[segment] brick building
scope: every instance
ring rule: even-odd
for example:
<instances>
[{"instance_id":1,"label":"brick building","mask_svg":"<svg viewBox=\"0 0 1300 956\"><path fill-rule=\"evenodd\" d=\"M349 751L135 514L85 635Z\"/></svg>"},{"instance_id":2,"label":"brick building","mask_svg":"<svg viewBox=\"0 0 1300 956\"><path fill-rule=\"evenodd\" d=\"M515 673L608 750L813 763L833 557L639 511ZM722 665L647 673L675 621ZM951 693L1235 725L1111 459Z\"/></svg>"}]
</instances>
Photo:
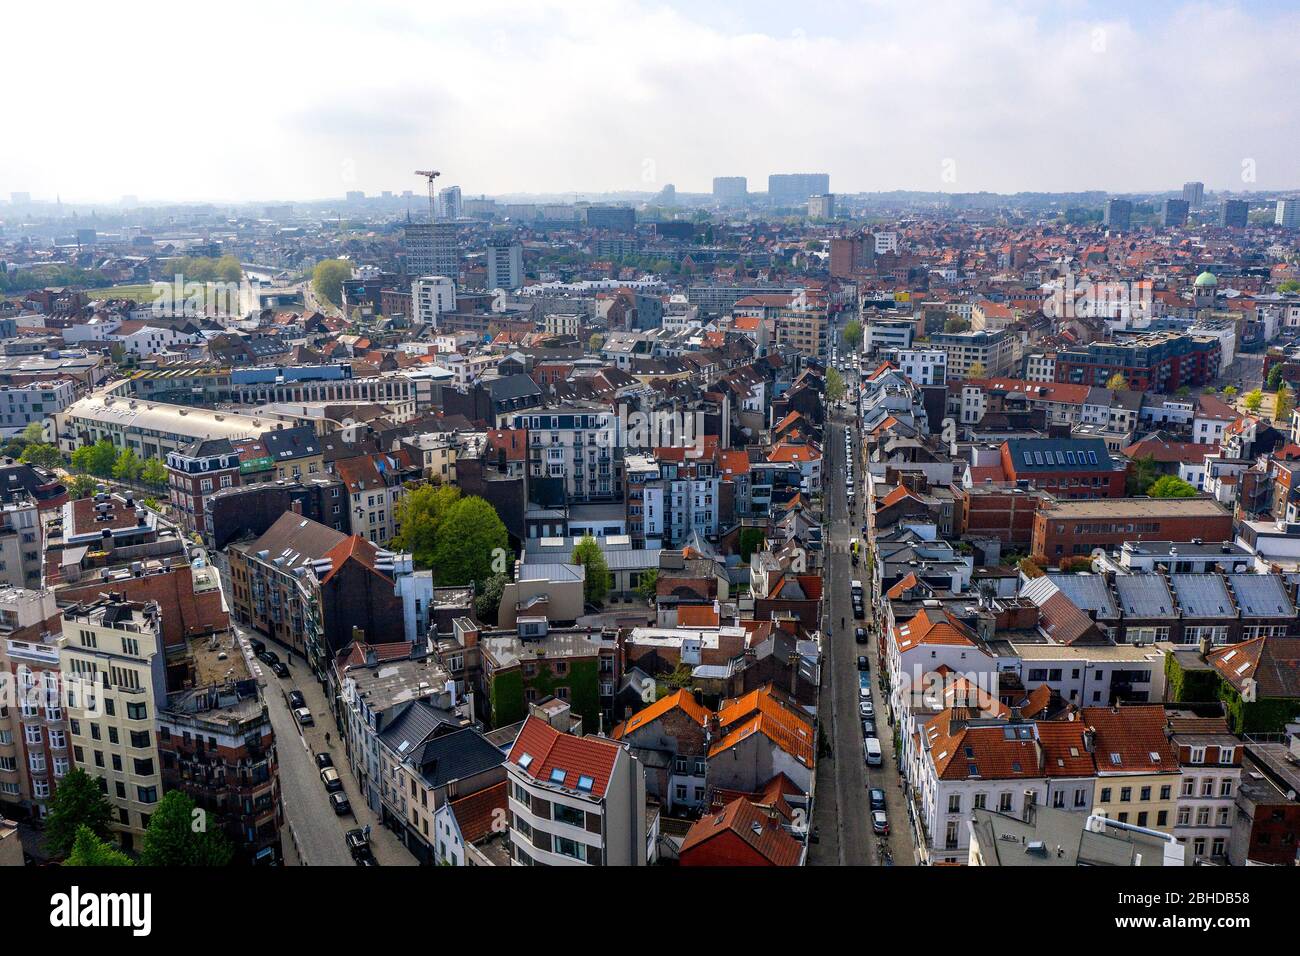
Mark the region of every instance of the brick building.
<instances>
[{"instance_id":1,"label":"brick building","mask_svg":"<svg viewBox=\"0 0 1300 956\"><path fill-rule=\"evenodd\" d=\"M1122 499L1057 501L1044 507L1035 515L1031 551L1035 561L1056 565L1062 558L1088 556L1096 548L1114 550L1124 542L1148 540L1186 542L1200 539L1215 541L1231 540L1233 535L1233 516L1214 500L1201 498L1167 499Z\"/></svg>"},{"instance_id":2,"label":"brick building","mask_svg":"<svg viewBox=\"0 0 1300 956\"><path fill-rule=\"evenodd\" d=\"M1120 498L1125 496L1126 467L1111 459L1104 441L1100 439L1013 439L1003 443L1000 453L1003 472L1009 481L1024 482L1025 486L1044 490L1061 499Z\"/></svg>"}]
</instances>

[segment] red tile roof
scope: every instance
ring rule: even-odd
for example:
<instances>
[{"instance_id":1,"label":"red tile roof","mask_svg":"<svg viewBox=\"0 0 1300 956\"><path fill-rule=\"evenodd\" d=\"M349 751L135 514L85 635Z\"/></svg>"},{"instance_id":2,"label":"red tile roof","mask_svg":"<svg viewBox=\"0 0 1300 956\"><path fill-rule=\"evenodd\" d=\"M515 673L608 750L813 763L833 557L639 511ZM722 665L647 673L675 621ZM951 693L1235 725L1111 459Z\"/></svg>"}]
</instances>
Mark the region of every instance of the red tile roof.
<instances>
[{"instance_id":1,"label":"red tile roof","mask_svg":"<svg viewBox=\"0 0 1300 956\"><path fill-rule=\"evenodd\" d=\"M621 746L613 741L593 736L578 737L561 732L537 717L528 716L509 754L508 761L533 780L543 785L562 786L571 791L588 792L577 787L582 776L591 777L593 783L590 792L594 797L603 798L614 770ZM552 773L558 770L564 771L563 780L552 779ZM526 768L520 761L529 756Z\"/></svg>"},{"instance_id":2,"label":"red tile roof","mask_svg":"<svg viewBox=\"0 0 1300 956\"><path fill-rule=\"evenodd\" d=\"M691 826L681 846L682 865L690 865L691 852L708 841L728 832L735 834L770 866L798 866L802 845L786 832L778 821L765 814L743 796L734 800L720 813L706 815Z\"/></svg>"},{"instance_id":3,"label":"red tile roof","mask_svg":"<svg viewBox=\"0 0 1300 956\"><path fill-rule=\"evenodd\" d=\"M502 781L477 792L450 802L449 806L455 817L461 831L462 838L466 844L474 844L490 835L493 831L493 823L498 817L498 811L504 812L507 807L507 781Z\"/></svg>"},{"instance_id":4,"label":"red tile roof","mask_svg":"<svg viewBox=\"0 0 1300 956\"><path fill-rule=\"evenodd\" d=\"M673 710L680 709L692 720L702 727L707 724L710 712L707 708L696 702L692 693L684 688L675 693L662 698L638 712L616 726L611 733L611 737L616 740L622 739L629 733L647 726Z\"/></svg>"}]
</instances>

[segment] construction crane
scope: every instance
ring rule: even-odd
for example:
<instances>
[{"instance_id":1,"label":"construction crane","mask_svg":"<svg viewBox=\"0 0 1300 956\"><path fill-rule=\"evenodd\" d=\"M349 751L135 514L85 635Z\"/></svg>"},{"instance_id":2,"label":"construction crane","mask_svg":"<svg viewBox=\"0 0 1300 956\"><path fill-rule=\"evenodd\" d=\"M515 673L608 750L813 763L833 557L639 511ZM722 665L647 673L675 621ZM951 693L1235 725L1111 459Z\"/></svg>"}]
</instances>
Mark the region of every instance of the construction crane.
<instances>
[{"instance_id":1,"label":"construction crane","mask_svg":"<svg viewBox=\"0 0 1300 956\"><path fill-rule=\"evenodd\" d=\"M428 189L430 220L432 223L436 218L436 197L434 180L440 176L440 172L435 170L417 170L414 174L426 178L428 182Z\"/></svg>"}]
</instances>

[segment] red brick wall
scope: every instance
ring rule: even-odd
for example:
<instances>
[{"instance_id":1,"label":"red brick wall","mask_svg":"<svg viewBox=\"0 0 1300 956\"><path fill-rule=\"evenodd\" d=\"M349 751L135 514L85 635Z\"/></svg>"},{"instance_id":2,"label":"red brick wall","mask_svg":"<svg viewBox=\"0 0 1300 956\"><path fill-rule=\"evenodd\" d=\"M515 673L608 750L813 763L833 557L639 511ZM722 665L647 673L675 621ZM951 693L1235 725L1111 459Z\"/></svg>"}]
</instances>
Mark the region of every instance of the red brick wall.
<instances>
[{"instance_id":1,"label":"red brick wall","mask_svg":"<svg viewBox=\"0 0 1300 956\"><path fill-rule=\"evenodd\" d=\"M161 611L164 644L169 647L180 645L189 636L227 628L229 624L228 614L221 608L220 592L215 589L196 595L193 590L192 570L187 564L163 573L158 573L107 583L98 581L68 589L62 593L71 601L91 601L107 590L125 593L127 599L135 601L158 601Z\"/></svg>"}]
</instances>

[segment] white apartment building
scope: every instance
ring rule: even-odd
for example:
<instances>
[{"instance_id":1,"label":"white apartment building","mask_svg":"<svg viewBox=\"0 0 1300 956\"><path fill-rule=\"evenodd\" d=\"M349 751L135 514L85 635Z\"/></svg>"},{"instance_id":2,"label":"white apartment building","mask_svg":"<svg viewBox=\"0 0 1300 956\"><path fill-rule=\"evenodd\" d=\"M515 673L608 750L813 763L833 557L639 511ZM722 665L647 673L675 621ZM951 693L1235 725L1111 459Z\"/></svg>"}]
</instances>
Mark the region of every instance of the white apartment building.
<instances>
[{"instance_id":1,"label":"white apartment building","mask_svg":"<svg viewBox=\"0 0 1300 956\"><path fill-rule=\"evenodd\" d=\"M439 315L454 311L456 307L456 293L454 280L446 276L425 276L412 281L413 319L432 328L438 328Z\"/></svg>"},{"instance_id":2,"label":"white apartment building","mask_svg":"<svg viewBox=\"0 0 1300 956\"><path fill-rule=\"evenodd\" d=\"M654 834L648 833L644 769L627 748L607 738L567 734L535 715L528 716L506 760L510 850L513 865L571 866L580 865L619 866L646 865L653 857L649 847ZM556 721L568 722L568 708L559 709Z\"/></svg>"},{"instance_id":3,"label":"white apartment building","mask_svg":"<svg viewBox=\"0 0 1300 956\"><path fill-rule=\"evenodd\" d=\"M515 242L489 244L485 252L487 268L487 286L489 290L501 289L512 292L523 286L523 265L522 244Z\"/></svg>"},{"instance_id":4,"label":"white apartment building","mask_svg":"<svg viewBox=\"0 0 1300 956\"><path fill-rule=\"evenodd\" d=\"M103 598L65 609L59 648L60 669L64 677L69 727L75 765L96 779L114 810L112 825L126 850L143 835L163 791L155 722L166 701L165 657L162 646L160 611L157 603L146 604Z\"/></svg>"},{"instance_id":5,"label":"white apartment building","mask_svg":"<svg viewBox=\"0 0 1300 956\"><path fill-rule=\"evenodd\" d=\"M62 777L71 770L66 717L60 691L58 633L47 630L47 623L59 613L53 591L12 588L0 589L0 691L14 694L6 706L0 708L0 802L18 805L43 819L49 800Z\"/></svg>"},{"instance_id":6,"label":"white apartment building","mask_svg":"<svg viewBox=\"0 0 1300 956\"><path fill-rule=\"evenodd\" d=\"M1056 354L1052 352L1039 352L1026 355L1025 380L1033 382L1051 383L1055 381Z\"/></svg>"},{"instance_id":7,"label":"white apartment building","mask_svg":"<svg viewBox=\"0 0 1300 956\"><path fill-rule=\"evenodd\" d=\"M41 382L33 382L18 386L0 386L0 435L17 434L33 421L43 421L46 417L63 410L75 400L74 384L68 380L53 380Z\"/></svg>"},{"instance_id":8,"label":"white apartment building","mask_svg":"<svg viewBox=\"0 0 1300 956\"><path fill-rule=\"evenodd\" d=\"M940 385L946 384L947 353L939 350L900 350L897 354L897 362L902 372L917 386Z\"/></svg>"},{"instance_id":9,"label":"white apartment building","mask_svg":"<svg viewBox=\"0 0 1300 956\"><path fill-rule=\"evenodd\" d=\"M528 472L531 479L551 478L563 480L569 503L622 500L623 494L622 451L619 421L616 415L605 406L585 407L574 405L516 413L511 416L507 427L528 430Z\"/></svg>"}]
</instances>

